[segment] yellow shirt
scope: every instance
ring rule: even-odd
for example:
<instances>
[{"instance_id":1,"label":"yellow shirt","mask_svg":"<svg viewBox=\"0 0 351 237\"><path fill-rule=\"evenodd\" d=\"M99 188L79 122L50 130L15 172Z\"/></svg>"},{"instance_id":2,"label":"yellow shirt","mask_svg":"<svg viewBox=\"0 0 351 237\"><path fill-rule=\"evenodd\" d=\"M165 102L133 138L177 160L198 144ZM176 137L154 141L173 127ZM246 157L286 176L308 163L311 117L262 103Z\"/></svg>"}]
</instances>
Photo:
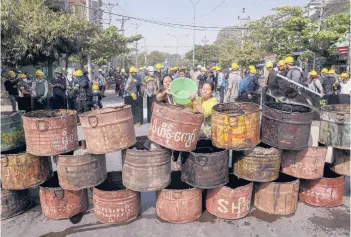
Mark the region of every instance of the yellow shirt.
<instances>
[{"instance_id":1,"label":"yellow shirt","mask_svg":"<svg viewBox=\"0 0 351 237\"><path fill-rule=\"evenodd\" d=\"M199 104L203 107L204 111L204 114L205 118L210 117L212 113L211 109L212 111L213 106L217 104L217 99L213 97L205 101L200 97L199 97L196 99L198 104ZM193 105L193 110L194 112L198 112L195 105Z\"/></svg>"}]
</instances>

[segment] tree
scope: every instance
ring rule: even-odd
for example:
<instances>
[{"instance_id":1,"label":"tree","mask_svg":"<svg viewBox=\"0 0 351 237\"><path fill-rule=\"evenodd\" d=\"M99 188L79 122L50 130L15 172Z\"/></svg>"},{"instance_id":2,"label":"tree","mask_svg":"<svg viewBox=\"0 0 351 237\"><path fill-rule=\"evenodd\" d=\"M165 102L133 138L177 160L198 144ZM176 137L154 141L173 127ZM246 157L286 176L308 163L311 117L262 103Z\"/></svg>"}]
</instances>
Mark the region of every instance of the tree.
<instances>
[{"instance_id":1,"label":"tree","mask_svg":"<svg viewBox=\"0 0 351 237\"><path fill-rule=\"evenodd\" d=\"M156 65L158 63L162 63L164 62L166 58L166 54L162 52L158 51L151 51L149 55L147 56L148 64L149 65Z\"/></svg>"},{"instance_id":2,"label":"tree","mask_svg":"<svg viewBox=\"0 0 351 237\"><path fill-rule=\"evenodd\" d=\"M196 64L201 64L208 65L211 63L217 63L219 58L218 53L218 49L216 45L204 45L206 46L199 45L195 45L195 60ZM185 55L185 57L192 61L193 57L193 50L189 50Z\"/></svg>"}]
</instances>

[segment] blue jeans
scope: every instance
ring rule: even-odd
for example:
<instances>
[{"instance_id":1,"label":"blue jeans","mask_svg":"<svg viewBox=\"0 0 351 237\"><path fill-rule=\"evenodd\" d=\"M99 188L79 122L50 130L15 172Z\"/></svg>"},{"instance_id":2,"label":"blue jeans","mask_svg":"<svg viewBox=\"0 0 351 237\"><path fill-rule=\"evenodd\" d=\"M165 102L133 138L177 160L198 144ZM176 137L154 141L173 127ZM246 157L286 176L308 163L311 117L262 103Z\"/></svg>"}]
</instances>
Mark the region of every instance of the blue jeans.
<instances>
[{"instance_id":1,"label":"blue jeans","mask_svg":"<svg viewBox=\"0 0 351 237\"><path fill-rule=\"evenodd\" d=\"M13 112L17 110L17 104L16 106L17 100L17 95L9 95L9 98L12 106L12 110Z\"/></svg>"},{"instance_id":2,"label":"blue jeans","mask_svg":"<svg viewBox=\"0 0 351 237\"><path fill-rule=\"evenodd\" d=\"M224 101L225 91L225 87L223 86L221 86L219 90L220 94L220 103L223 103Z\"/></svg>"}]
</instances>

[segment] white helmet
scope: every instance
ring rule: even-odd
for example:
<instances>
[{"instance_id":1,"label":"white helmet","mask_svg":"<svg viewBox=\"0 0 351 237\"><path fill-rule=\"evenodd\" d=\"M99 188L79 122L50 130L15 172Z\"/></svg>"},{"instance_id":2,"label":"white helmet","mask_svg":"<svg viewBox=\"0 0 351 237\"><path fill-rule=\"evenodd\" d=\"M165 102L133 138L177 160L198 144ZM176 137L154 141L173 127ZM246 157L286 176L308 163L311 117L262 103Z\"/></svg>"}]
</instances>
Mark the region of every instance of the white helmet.
<instances>
[{"instance_id":1,"label":"white helmet","mask_svg":"<svg viewBox=\"0 0 351 237\"><path fill-rule=\"evenodd\" d=\"M148 72L154 72L155 70L153 66L148 66L147 69Z\"/></svg>"},{"instance_id":2,"label":"white helmet","mask_svg":"<svg viewBox=\"0 0 351 237\"><path fill-rule=\"evenodd\" d=\"M197 69L201 69L202 67L203 66L199 65L198 64Z\"/></svg>"}]
</instances>

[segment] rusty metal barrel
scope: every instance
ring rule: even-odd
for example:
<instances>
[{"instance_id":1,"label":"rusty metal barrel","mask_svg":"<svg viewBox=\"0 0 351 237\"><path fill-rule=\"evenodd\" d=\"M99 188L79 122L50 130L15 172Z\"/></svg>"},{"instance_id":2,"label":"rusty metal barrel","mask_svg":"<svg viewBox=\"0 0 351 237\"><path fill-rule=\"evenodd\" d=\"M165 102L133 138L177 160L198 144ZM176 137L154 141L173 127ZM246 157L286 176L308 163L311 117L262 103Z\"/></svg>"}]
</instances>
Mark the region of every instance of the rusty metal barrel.
<instances>
[{"instance_id":1,"label":"rusty metal barrel","mask_svg":"<svg viewBox=\"0 0 351 237\"><path fill-rule=\"evenodd\" d=\"M313 110L307 107L300 105L295 105L273 102L265 102L263 106L261 124L261 141L266 144L281 149L296 150L300 150L308 146L308 142L310 135L311 126L313 118Z\"/></svg>"},{"instance_id":2,"label":"rusty metal barrel","mask_svg":"<svg viewBox=\"0 0 351 237\"><path fill-rule=\"evenodd\" d=\"M227 219L237 219L242 218L248 215L250 211L251 205L251 200L253 189L253 182L245 181L247 180L237 178L234 174L229 174L229 183L222 187L218 187L207 191L206 202L206 208L209 213L220 218Z\"/></svg>"},{"instance_id":3,"label":"rusty metal barrel","mask_svg":"<svg viewBox=\"0 0 351 237\"><path fill-rule=\"evenodd\" d=\"M26 113L22 116L25 135L27 148L28 153L39 156L51 156L72 151L78 147L77 122L77 112L73 110L42 110L38 111L34 111Z\"/></svg>"},{"instance_id":4,"label":"rusty metal barrel","mask_svg":"<svg viewBox=\"0 0 351 237\"><path fill-rule=\"evenodd\" d=\"M243 152L237 152L233 151L233 163L234 161L233 169L235 175L246 180L258 182L267 182L276 180L278 178L279 174L281 158L281 153L278 149L265 147L263 145L258 146L250 150Z\"/></svg>"},{"instance_id":5,"label":"rusty metal barrel","mask_svg":"<svg viewBox=\"0 0 351 237\"><path fill-rule=\"evenodd\" d=\"M185 109L181 106L178 106L164 103L154 102L153 105L151 124L148 135L148 139L153 142L162 146L173 150L182 151L191 151L195 149L198 140L199 134L204 118L204 116L200 113L195 113L187 109Z\"/></svg>"},{"instance_id":6,"label":"rusty metal barrel","mask_svg":"<svg viewBox=\"0 0 351 237\"><path fill-rule=\"evenodd\" d=\"M118 151L130 147L136 143L136 139L134 126L132 113L130 104L116 107L109 107L97 110L88 111L79 115L80 120L84 136L86 140L87 150L90 154L103 154Z\"/></svg>"},{"instance_id":7,"label":"rusty metal barrel","mask_svg":"<svg viewBox=\"0 0 351 237\"><path fill-rule=\"evenodd\" d=\"M297 178L306 179L317 179L322 177L323 175L324 166L327 152L327 147L309 147L299 151L287 150L283 150L281 160L281 168L282 166L281 172Z\"/></svg>"},{"instance_id":8,"label":"rusty metal barrel","mask_svg":"<svg viewBox=\"0 0 351 237\"><path fill-rule=\"evenodd\" d=\"M57 169L59 184L63 189L72 190L79 190L95 186L100 184L106 179L107 175L106 163L106 159L105 155L95 155L87 153L85 149L82 148L75 152L79 154L71 155L59 155L57 161Z\"/></svg>"},{"instance_id":9,"label":"rusty metal barrel","mask_svg":"<svg viewBox=\"0 0 351 237\"><path fill-rule=\"evenodd\" d=\"M20 190L25 189L39 185L43 183L47 180L53 176L51 161L50 157L41 157L29 154L25 152L21 153L13 154L7 154L3 152L1 155L1 175L2 185L4 189L15 190Z\"/></svg>"},{"instance_id":10,"label":"rusty metal barrel","mask_svg":"<svg viewBox=\"0 0 351 237\"><path fill-rule=\"evenodd\" d=\"M86 189L75 191L62 189L59 185L57 173L55 172L53 177L41 185L40 186L39 194L42 213L47 217L51 219L67 219L72 217L87 210L88 206L88 195Z\"/></svg>"},{"instance_id":11,"label":"rusty metal barrel","mask_svg":"<svg viewBox=\"0 0 351 237\"><path fill-rule=\"evenodd\" d=\"M254 189L254 206L260 210L267 213L277 215L288 215L293 213L296 211L299 191L299 179L287 175L280 172L279 178L273 182L263 183L256 183Z\"/></svg>"},{"instance_id":12,"label":"rusty metal barrel","mask_svg":"<svg viewBox=\"0 0 351 237\"><path fill-rule=\"evenodd\" d=\"M230 103L223 103L215 105L212 110L212 114L211 118L212 128L211 132L213 145L219 148L237 150L244 150L252 148L260 143L260 112L259 105L248 102L232 102Z\"/></svg>"},{"instance_id":13,"label":"rusty metal barrel","mask_svg":"<svg viewBox=\"0 0 351 237\"><path fill-rule=\"evenodd\" d=\"M350 176L350 171L351 167L350 160L350 152L349 150L345 150L334 148L334 153L333 151L334 158L334 162L331 168L334 172L340 175Z\"/></svg>"},{"instance_id":14,"label":"rusty metal barrel","mask_svg":"<svg viewBox=\"0 0 351 237\"><path fill-rule=\"evenodd\" d=\"M126 188L123 184L122 179L122 172L109 172L106 180L101 184L93 188L93 195L94 211L97 218L101 223L109 224L110 223L123 223L131 221L137 218L141 211L141 200L140 193Z\"/></svg>"},{"instance_id":15,"label":"rusty metal barrel","mask_svg":"<svg viewBox=\"0 0 351 237\"><path fill-rule=\"evenodd\" d=\"M301 200L304 202L314 206L325 207L332 207L339 206L343 204L343 200L345 179L344 176L341 176L335 173L330 169L327 164L324 169L324 173L323 178L315 180L301 180L299 198Z\"/></svg>"},{"instance_id":16,"label":"rusty metal barrel","mask_svg":"<svg viewBox=\"0 0 351 237\"><path fill-rule=\"evenodd\" d=\"M350 128L351 124L350 119L351 118L350 113L350 104L338 104L336 105L327 105L322 107L320 112L320 116L321 120L319 130L319 142L327 146L331 146L335 148L344 149L350 150Z\"/></svg>"},{"instance_id":17,"label":"rusty metal barrel","mask_svg":"<svg viewBox=\"0 0 351 237\"><path fill-rule=\"evenodd\" d=\"M29 209L31 205L31 201L29 189L21 190L8 190L1 188L1 220L7 219L22 213Z\"/></svg>"},{"instance_id":18,"label":"rusty metal barrel","mask_svg":"<svg viewBox=\"0 0 351 237\"><path fill-rule=\"evenodd\" d=\"M159 218L168 222L175 223L186 223L191 222L197 220L201 216L202 212L202 192L199 188L194 188L185 183L181 181L180 176L180 172L172 172L171 176L171 184L167 188L156 192L156 213Z\"/></svg>"},{"instance_id":19,"label":"rusty metal barrel","mask_svg":"<svg viewBox=\"0 0 351 237\"><path fill-rule=\"evenodd\" d=\"M181 180L186 183L194 187L205 189L209 189L225 185L229 181L228 174L228 163L229 157L228 150L219 149L213 146L210 140L200 140L197 145L197 147L185 160L184 164L182 165Z\"/></svg>"},{"instance_id":20,"label":"rusty metal barrel","mask_svg":"<svg viewBox=\"0 0 351 237\"><path fill-rule=\"evenodd\" d=\"M25 144L25 139L22 120L21 115L23 115L19 112L1 112L1 151L6 151L17 148Z\"/></svg>"},{"instance_id":21,"label":"rusty metal barrel","mask_svg":"<svg viewBox=\"0 0 351 237\"><path fill-rule=\"evenodd\" d=\"M122 171L122 175L123 183L126 188L136 191L143 192L147 192L160 190L168 186L171 180L171 153L169 150L162 148L151 149L149 150L145 149L144 144L147 140L146 135L141 137L137 137L137 141L136 145L127 149L123 150L122 155L123 162Z\"/></svg>"}]
</instances>

